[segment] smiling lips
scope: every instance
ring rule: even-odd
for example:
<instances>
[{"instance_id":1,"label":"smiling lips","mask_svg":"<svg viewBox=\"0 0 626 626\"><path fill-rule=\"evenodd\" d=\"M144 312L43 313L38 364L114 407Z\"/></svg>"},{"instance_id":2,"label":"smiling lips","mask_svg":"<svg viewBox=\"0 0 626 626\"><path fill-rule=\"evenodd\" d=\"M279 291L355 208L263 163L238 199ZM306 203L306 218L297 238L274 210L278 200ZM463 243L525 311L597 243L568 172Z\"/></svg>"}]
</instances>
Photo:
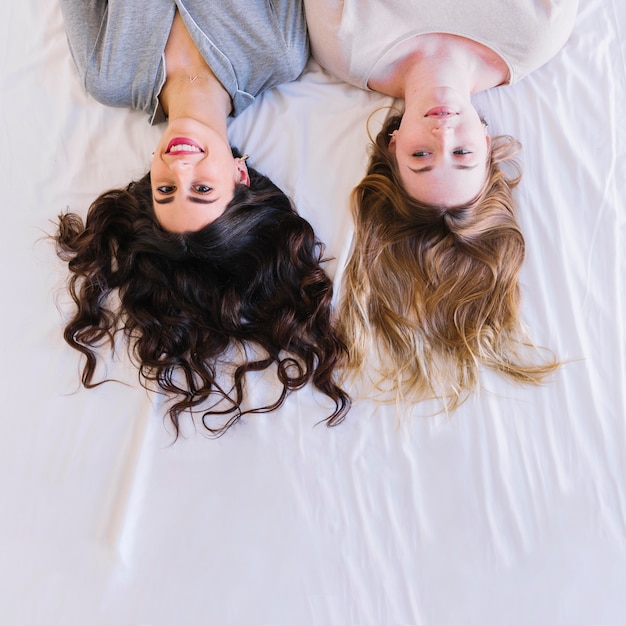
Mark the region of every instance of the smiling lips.
<instances>
[{"instance_id":1,"label":"smiling lips","mask_svg":"<svg viewBox=\"0 0 626 626\"><path fill-rule=\"evenodd\" d=\"M438 118L458 115L458 113L452 109L448 107L443 106L439 106L431 109L426 113L425 117L438 117Z\"/></svg>"},{"instance_id":2,"label":"smiling lips","mask_svg":"<svg viewBox=\"0 0 626 626\"><path fill-rule=\"evenodd\" d=\"M203 149L195 142L188 138L177 137L171 140L168 145L166 152L166 154L175 155L195 153L204 153Z\"/></svg>"}]
</instances>

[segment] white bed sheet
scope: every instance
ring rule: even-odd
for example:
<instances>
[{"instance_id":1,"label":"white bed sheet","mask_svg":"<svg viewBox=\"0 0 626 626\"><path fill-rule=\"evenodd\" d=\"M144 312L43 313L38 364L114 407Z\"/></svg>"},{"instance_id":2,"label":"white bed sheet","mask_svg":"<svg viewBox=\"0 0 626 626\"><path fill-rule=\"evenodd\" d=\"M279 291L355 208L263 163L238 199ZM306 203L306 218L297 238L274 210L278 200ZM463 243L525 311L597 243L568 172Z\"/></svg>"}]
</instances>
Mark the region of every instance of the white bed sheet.
<instances>
[{"instance_id":1,"label":"white bed sheet","mask_svg":"<svg viewBox=\"0 0 626 626\"><path fill-rule=\"evenodd\" d=\"M14 626L270 624L283 625L577 625L626 623L626 89L626 4L621 0L583 1L572 38L554 60L518 84L476 98L494 133L511 133L523 142L524 179L517 193L528 252L522 276L523 314L536 340L570 361L544 388L519 387L486 373L482 389L449 419L424 417L425 407L380 407L357 398L345 422L334 429L314 425L329 411L328 401L308 388L293 394L275 414L247 418L217 441L188 426L185 437L172 445L160 401L143 392L123 353L107 367L125 382L87 391L78 388L79 358L62 340L64 270L46 237L58 212L68 208L84 213L96 194L143 174L159 134L141 114L102 107L84 93L71 63L57 1L25 0L0 7L0 172L5 216L0 235L2 386L0 469L1 498L0 623ZM311 62L300 80L268 93L230 125L233 139L290 194L326 245L338 291L352 232L347 196L365 168L368 114L391 100L341 84ZM276 392L270 377L263 374L250 381L251 402Z\"/></svg>"}]
</instances>

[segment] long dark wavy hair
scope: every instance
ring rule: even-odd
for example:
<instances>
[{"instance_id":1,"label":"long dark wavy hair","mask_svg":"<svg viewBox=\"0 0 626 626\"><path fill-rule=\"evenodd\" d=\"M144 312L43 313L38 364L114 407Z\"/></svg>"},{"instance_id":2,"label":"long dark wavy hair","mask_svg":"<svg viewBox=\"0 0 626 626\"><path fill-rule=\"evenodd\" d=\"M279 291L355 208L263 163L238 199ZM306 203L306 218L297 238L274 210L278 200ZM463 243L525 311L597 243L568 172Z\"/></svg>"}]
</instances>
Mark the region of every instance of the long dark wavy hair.
<instances>
[{"instance_id":1,"label":"long dark wavy hair","mask_svg":"<svg viewBox=\"0 0 626 626\"><path fill-rule=\"evenodd\" d=\"M273 411L282 405L288 393L310 382L334 402L335 408L325 420L330 427L342 421L350 406L349 396L335 383L335 369L345 350L331 323L332 283L321 267L324 251L310 224L296 213L288 197L267 177L249 167L250 186L238 185L231 201L222 216L200 230L181 234L167 232L160 226L153 211L150 173L125 187L101 194L91 205L85 222L75 213L60 214L55 238L58 257L67 262L70 272L68 288L76 307L63 332L66 342L85 356L81 379L87 389L106 381L95 381L98 349L108 344L113 349L116 332L124 332L130 356L137 365L141 384L149 389L159 389L172 399L167 411L178 437L182 412L201 413L204 426L214 436L220 436L244 414ZM258 407L244 408L246 374L264 370L273 365L283 390L272 403ZM227 360L238 353L234 363Z\"/></svg>"}]
</instances>

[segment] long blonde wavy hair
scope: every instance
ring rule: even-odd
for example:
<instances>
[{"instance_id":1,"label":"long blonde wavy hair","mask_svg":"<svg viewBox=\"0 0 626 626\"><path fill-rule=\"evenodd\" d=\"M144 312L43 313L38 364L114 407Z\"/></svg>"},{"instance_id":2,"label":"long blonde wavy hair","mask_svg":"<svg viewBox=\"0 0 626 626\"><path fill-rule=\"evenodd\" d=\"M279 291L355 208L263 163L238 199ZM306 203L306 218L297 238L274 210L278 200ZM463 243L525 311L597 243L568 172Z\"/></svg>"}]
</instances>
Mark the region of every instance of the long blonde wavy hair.
<instances>
[{"instance_id":1,"label":"long blonde wavy hair","mask_svg":"<svg viewBox=\"0 0 626 626\"><path fill-rule=\"evenodd\" d=\"M547 357L530 340L520 320L520 293L518 281L525 253L525 241L516 220L512 192L522 176L514 158L522 146L510 136L496 136L492 141L485 184L476 198L467 205L451 207L428 206L415 201L403 188L393 154L388 149L391 132L399 127L401 115L390 116L373 142L367 174L353 191L352 204L355 223L355 239L344 277L344 293L337 316L338 330L348 349L347 378L367 375L389 399L401 400L440 399L446 412L457 408L477 386L481 366L486 366L521 383L540 383L560 365L551 354ZM507 175L499 166L508 161L514 173Z\"/></svg>"}]
</instances>

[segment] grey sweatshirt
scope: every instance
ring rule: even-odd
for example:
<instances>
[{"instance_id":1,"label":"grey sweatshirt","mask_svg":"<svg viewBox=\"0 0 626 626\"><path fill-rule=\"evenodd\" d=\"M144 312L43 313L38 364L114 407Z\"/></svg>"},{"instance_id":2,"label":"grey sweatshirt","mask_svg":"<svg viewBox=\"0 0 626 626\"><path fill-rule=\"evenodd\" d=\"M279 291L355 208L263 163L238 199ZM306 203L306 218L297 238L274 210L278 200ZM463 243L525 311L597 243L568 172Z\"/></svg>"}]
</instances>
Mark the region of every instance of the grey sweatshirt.
<instances>
[{"instance_id":1,"label":"grey sweatshirt","mask_svg":"<svg viewBox=\"0 0 626 626\"><path fill-rule=\"evenodd\" d=\"M165 117L158 101L158 96L166 78L164 51L177 7L192 38L205 60L232 98L234 115L238 114L251 104L256 96L268 88L297 78L303 70L309 51L304 9L300 0L61 0L62 8L70 50L86 90L103 104L142 110L149 114L151 123L163 122Z\"/></svg>"}]
</instances>

